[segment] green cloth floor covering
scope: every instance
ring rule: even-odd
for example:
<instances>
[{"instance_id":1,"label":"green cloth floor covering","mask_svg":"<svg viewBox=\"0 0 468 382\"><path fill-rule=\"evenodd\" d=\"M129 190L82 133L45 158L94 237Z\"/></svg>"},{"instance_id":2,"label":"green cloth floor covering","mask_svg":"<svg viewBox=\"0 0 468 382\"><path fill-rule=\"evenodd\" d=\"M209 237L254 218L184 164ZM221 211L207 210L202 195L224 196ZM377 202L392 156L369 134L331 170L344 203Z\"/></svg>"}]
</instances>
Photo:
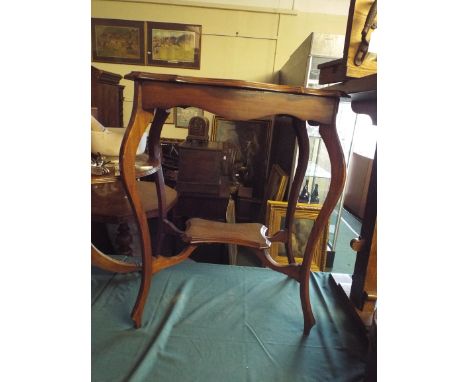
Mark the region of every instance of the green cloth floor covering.
<instances>
[{"instance_id":1,"label":"green cloth floor covering","mask_svg":"<svg viewBox=\"0 0 468 382\"><path fill-rule=\"evenodd\" d=\"M302 335L303 319L297 282L281 274L265 268L219 265L194 262L190 260L154 275L141 329L134 329L130 315L139 287L140 274L111 274L92 268L92 380L98 382L132 381L137 382L161 381L166 382L189 381L193 382L292 381L362 381L364 373L367 341L340 305L327 273L313 273L311 279L311 302L317 322L307 338Z\"/></svg>"}]
</instances>

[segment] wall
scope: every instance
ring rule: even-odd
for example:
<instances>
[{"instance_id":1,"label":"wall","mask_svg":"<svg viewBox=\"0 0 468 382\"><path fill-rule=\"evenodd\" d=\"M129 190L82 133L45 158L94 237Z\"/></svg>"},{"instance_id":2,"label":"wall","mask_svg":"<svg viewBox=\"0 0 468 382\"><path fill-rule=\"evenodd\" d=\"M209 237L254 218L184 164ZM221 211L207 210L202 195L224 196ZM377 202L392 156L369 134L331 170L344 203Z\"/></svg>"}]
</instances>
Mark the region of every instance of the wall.
<instances>
[{"instance_id":1,"label":"wall","mask_svg":"<svg viewBox=\"0 0 468 382\"><path fill-rule=\"evenodd\" d=\"M206 7L171 5L146 2L124 1L92 0L91 16L98 18L109 18L133 20L198 24L202 25L201 62L200 70L168 68L162 67L115 64L93 62L94 67L123 75L133 71L140 71L177 74L202 77L226 78L275 83L277 79L277 72L306 37L313 31L340 34L345 34L347 17L341 15L317 14L293 12L260 11L212 8ZM125 86L124 95L124 125L128 124L131 112L133 95L133 82L122 79L121 84ZM177 128L172 125L165 125L161 136L171 138L186 138L187 129Z\"/></svg>"}]
</instances>

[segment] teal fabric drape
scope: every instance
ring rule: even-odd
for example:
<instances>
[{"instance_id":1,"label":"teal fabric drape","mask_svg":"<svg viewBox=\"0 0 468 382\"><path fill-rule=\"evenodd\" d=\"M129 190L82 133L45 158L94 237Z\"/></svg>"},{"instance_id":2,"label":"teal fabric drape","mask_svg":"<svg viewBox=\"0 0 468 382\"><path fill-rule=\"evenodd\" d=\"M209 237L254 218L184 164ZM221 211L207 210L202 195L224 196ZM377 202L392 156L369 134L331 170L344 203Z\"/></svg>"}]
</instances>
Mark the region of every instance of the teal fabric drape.
<instances>
[{"instance_id":1,"label":"teal fabric drape","mask_svg":"<svg viewBox=\"0 0 468 382\"><path fill-rule=\"evenodd\" d=\"M223 381L359 381L363 379L367 345L365 338L342 308L326 273L312 273L311 278L311 302L317 322L307 338L302 335L303 319L299 295L299 284L286 276L265 268L246 267L196 263L188 261L154 275L149 297L146 305L142 328L134 329L130 313L138 291L139 274L111 274L93 270L92 278L92 381L110 381L187 381L196 382Z\"/></svg>"}]
</instances>

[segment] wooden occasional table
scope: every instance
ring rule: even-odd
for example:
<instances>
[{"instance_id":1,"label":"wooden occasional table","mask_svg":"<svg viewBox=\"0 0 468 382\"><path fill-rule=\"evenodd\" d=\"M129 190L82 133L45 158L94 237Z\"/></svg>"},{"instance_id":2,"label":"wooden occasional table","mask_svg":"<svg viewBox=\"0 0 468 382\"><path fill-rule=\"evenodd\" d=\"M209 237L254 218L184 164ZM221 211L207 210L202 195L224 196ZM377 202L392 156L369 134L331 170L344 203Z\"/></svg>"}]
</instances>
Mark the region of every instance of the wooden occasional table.
<instances>
[{"instance_id":1,"label":"wooden occasional table","mask_svg":"<svg viewBox=\"0 0 468 382\"><path fill-rule=\"evenodd\" d=\"M337 91L327 91L234 80L212 79L138 72L130 72L125 79L134 81L134 99L132 115L122 143L119 162L122 181L141 233L142 261L142 276L139 293L132 314L136 327L141 327L144 306L149 290L152 274L185 260L200 243L216 243L237 244L252 247L264 266L292 277L300 283L300 295L304 319L304 335L308 334L315 322L310 302L309 285L311 255L316 246L343 189L345 178L345 161L337 133L335 122L339 99L344 93ZM298 164L289 196L284 229L266 235L267 227L257 223L230 224L200 219L191 219L185 232L178 230L167 218L167 205L162 172L159 166L154 181L158 191L158 203L160 207L158 222L164 233L178 235L187 243L187 247L178 255L168 258L152 251L146 215L137 188L135 169L135 155L137 147L148 124L152 121L149 137L149 161L161 161L160 134L170 108L189 106L198 107L225 119L243 121L268 117L275 115L286 115L292 118L299 149ZM295 263L291 245L291 228L302 181L307 167L309 147L305 121L320 126L319 130L329 153L331 164L331 180L329 192L309 237L302 264ZM285 243L289 261L287 265L278 264L269 256L268 249L272 241ZM93 248L92 254L93 264L99 263L103 255Z\"/></svg>"}]
</instances>

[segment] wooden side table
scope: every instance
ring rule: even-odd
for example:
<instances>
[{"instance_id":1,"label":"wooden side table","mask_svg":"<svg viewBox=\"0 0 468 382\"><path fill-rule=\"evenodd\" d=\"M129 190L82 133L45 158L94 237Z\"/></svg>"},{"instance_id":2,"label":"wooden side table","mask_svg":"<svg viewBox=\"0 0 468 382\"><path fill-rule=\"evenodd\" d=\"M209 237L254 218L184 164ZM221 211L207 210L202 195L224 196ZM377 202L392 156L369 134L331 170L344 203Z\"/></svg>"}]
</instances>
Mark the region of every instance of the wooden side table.
<instances>
[{"instance_id":1,"label":"wooden side table","mask_svg":"<svg viewBox=\"0 0 468 382\"><path fill-rule=\"evenodd\" d=\"M315 322L310 302L309 287L311 256L315 248L343 189L345 177L345 161L337 133L335 122L339 99L344 93L337 91L326 91L234 80L212 79L137 72L132 72L124 77L134 82L134 105L130 122L122 143L119 162L123 184L139 226L143 253L142 276L139 293L132 314L136 327L141 327L144 306L149 290L152 274L185 260L201 243L220 243L246 245L254 248L263 265L294 278L300 285L300 296L304 319L304 335L308 334ZM158 168L155 181L158 191L159 212L158 223L164 232L178 235L189 245L179 254L169 258L158 255L153 257L146 214L138 191L134 165L136 149L147 126L151 122L148 147L150 160L161 161L160 134L170 108L194 106L226 119L242 121L265 118L276 115L286 115L293 119L293 126L298 142L298 164L289 196L284 228L278 232L266 234L266 227L258 223L232 224L206 221L202 219L193 219L185 232L178 230L167 218L167 205L162 172ZM296 205L308 162L309 146L305 120L320 126L319 130L330 156L332 177L328 194L320 213L313 227L307 243L302 264L295 263L291 245L291 233ZM267 253L271 241L284 242L289 261L287 265L277 264ZM95 263L101 260L100 254L94 251L92 259Z\"/></svg>"}]
</instances>

